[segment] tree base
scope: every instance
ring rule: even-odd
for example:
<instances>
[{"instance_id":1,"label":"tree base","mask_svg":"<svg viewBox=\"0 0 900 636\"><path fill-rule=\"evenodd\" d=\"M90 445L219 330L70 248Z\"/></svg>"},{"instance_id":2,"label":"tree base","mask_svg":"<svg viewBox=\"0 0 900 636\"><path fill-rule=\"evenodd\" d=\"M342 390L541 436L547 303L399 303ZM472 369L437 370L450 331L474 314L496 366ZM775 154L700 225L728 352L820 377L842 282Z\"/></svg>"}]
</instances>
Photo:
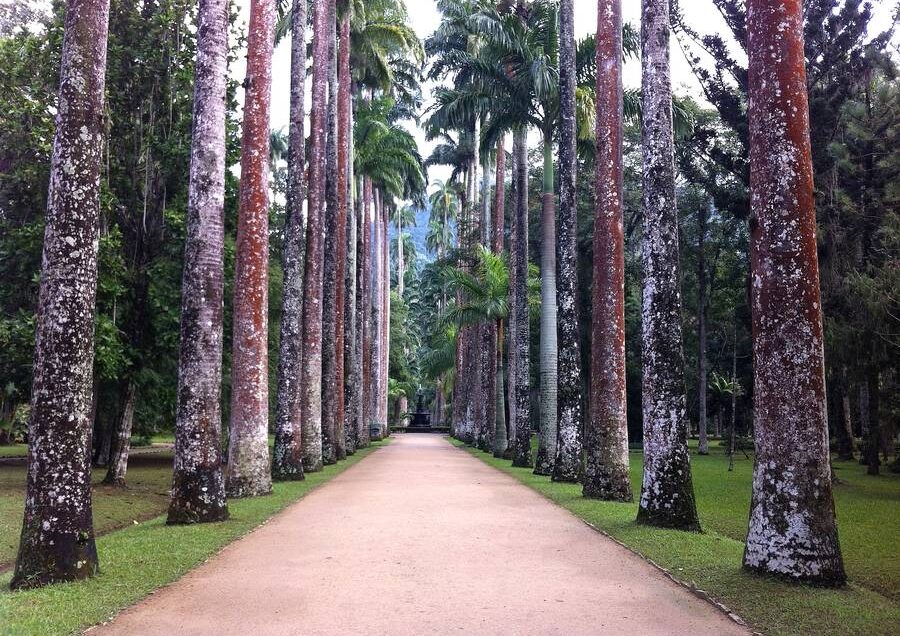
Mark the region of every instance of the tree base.
<instances>
[{"instance_id":1,"label":"tree base","mask_svg":"<svg viewBox=\"0 0 900 636\"><path fill-rule=\"evenodd\" d=\"M701 532L702 530L698 519L694 516L688 514L670 513L666 514L654 513L649 512L646 508L640 507L637 514L636 523L643 525L665 529L669 529L690 532Z\"/></svg>"},{"instance_id":2,"label":"tree base","mask_svg":"<svg viewBox=\"0 0 900 636\"><path fill-rule=\"evenodd\" d=\"M51 584L81 580L93 577L100 572L93 532L77 534L43 533L35 528L34 532L25 531L16 563L15 572L9 587L14 590L33 589Z\"/></svg>"},{"instance_id":3,"label":"tree base","mask_svg":"<svg viewBox=\"0 0 900 636\"><path fill-rule=\"evenodd\" d=\"M770 577L785 582L794 584L825 588L842 588L846 586L847 582L846 575L842 568L838 571L832 571L814 576L807 575L801 576L797 576L769 569L763 566L754 566L743 563L743 569L756 575Z\"/></svg>"}]
</instances>

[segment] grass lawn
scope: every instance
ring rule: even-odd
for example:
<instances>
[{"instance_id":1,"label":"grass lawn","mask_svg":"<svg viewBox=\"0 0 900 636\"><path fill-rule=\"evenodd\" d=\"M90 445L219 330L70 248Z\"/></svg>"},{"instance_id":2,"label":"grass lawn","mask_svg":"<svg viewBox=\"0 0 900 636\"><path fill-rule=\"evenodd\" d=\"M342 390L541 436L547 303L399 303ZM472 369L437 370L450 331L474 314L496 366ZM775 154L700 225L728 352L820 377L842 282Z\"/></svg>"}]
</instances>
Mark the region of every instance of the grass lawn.
<instances>
[{"instance_id":1,"label":"grass lawn","mask_svg":"<svg viewBox=\"0 0 900 636\"><path fill-rule=\"evenodd\" d=\"M869 478L864 467L852 462L835 462L836 473L843 482L835 487L839 533L850 583L846 589L832 590L790 584L768 577L751 574L740 569L749 512L752 463L739 454L734 472L727 472L727 458L717 445L709 456L692 455L692 470L703 534L647 528L634 523L637 505L602 502L582 498L580 485L551 483L549 478L533 475L530 469L512 468L510 462L467 447L466 451L503 471L670 571L678 579L705 591L743 617L754 628L768 635L895 635L900 616L900 476L889 474ZM639 496L642 454L631 452L631 474L635 497Z\"/></svg>"},{"instance_id":2,"label":"grass lawn","mask_svg":"<svg viewBox=\"0 0 900 636\"><path fill-rule=\"evenodd\" d=\"M0 445L0 458L11 457L23 457L27 455L27 444L12 444L10 445Z\"/></svg>"},{"instance_id":3,"label":"grass lawn","mask_svg":"<svg viewBox=\"0 0 900 636\"><path fill-rule=\"evenodd\" d=\"M301 482L276 483L271 496L229 501L230 519L222 523L172 527L165 526L165 516L159 516L136 525L130 522L124 529L98 537L97 546L102 574L92 579L34 590L11 592L8 587L13 572L0 573L0 635L45 635L68 634L101 622L162 586L175 580L229 543L248 532L276 513L388 442L380 442L360 451L338 465L328 466L322 472L310 474ZM10 513L14 515L12 532L17 542L22 505L20 500L15 510L0 508L0 526L4 551L10 530L6 525ZM164 469L161 465L147 471L159 473L154 477L147 476L147 483L165 484L159 492L166 498L171 476L171 455L167 455ZM95 522L102 521L102 510L117 510L123 506L110 500L107 508L95 488ZM138 476L129 467L129 483L136 484ZM0 505L7 505L2 498Z\"/></svg>"}]
</instances>

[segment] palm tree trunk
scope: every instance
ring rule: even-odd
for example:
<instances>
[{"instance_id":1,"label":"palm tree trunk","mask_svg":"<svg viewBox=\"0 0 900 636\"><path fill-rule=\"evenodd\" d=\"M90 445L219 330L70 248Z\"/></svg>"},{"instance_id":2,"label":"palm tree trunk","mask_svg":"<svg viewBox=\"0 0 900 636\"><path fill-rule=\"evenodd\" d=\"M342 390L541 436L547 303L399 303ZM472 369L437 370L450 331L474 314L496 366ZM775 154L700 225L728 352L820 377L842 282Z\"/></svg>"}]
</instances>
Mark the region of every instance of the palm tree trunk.
<instances>
[{"instance_id":1,"label":"palm tree trunk","mask_svg":"<svg viewBox=\"0 0 900 636\"><path fill-rule=\"evenodd\" d=\"M513 466L530 467L532 463L530 443L531 435L530 400L530 336L527 286L528 272L528 204L527 187L528 173L526 131L516 131L514 141L514 152L516 159L516 200L514 257L515 279L514 297L515 313L515 339L512 344L515 348L515 368L510 375L513 386L513 396L515 404L515 433L513 457Z\"/></svg>"},{"instance_id":2,"label":"palm tree trunk","mask_svg":"<svg viewBox=\"0 0 900 636\"><path fill-rule=\"evenodd\" d=\"M136 386L134 381L128 381L125 393L125 397L116 430L116 438L110 458L107 473L104 479L104 483L123 488L126 484L126 478L130 448L130 441L132 432L135 401Z\"/></svg>"},{"instance_id":3,"label":"palm tree trunk","mask_svg":"<svg viewBox=\"0 0 900 636\"><path fill-rule=\"evenodd\" d=\"M559 158L560 200L558 249L559 253L559 285L558 289L559 321L559 337L558 402L559 410L557 452L552 476L554 481L577 482L582 469L581 430L583 426L581 375L581 361L577 296L578 290L577 262L578 258L576 190L577 167L576 158L575 85L575 71L574 0L561 0L560 7L560 133Z\"/></svg>"},{"instance_id":4,"label":"palm tree trunk","mask_svg":"<svg viewBox=\"0 0 900 636\"><path fill-rule=\"evenodd\" d=\"M229 454L225 488L230 498L264 495L272 492L268 441L268 179L269 137L269 107L271 88L271 66L275 16L273 0L252 0L249 30L246 87L241 154L240 203L235 263L231 411Z\"/></svg>"},{"instance_id":5,"label":"palm tree trunk","mask_svg":"<svg viewBox=\"0 0 900 636\"><path fill-rule=\"evenodd\" d=\"M359 389L354 407L357 429L357 444L360 449L368 446L370 441L368 412L369 374L369 331L370 305L368 301L368 284L369 232L368 227L369 203L371 196L371 182L366 177L362 182L362 196L359 203L357 218L358 229L357 234L357 278L356 301L356 352L354 364L354 376L358 382Z\"/></svg>"},{"instance_id":6,"label":"palm tree trunk","mask_svg":"<svg viewBox=\"0 0 900 636\"><path fill-rule=\"evenodd\" d=\"M34 355L25 510L18 555L11 587L17 589L91 577L99 570L92 523L90 450L95 312L100 206L99 193L109 3L104 0L70 0L66 10L60 76L59 101L52 155Z\"/></svg>"},{"instance_id":7,"label":"palm tree trunk","mask_svg":"<svg viewBox=\"0 0 900 636\"><path fill-rule=\"evenodd\" d=\"M370 429L377 432L375 439L380 439L383 435L383 427L380 419L380 408L382 337L383 333L381 328L383 304L381 296L383 289L381 283L381 264L383 252L381 248L381 199L379 190L375 188L373 192L374 210L374 216L372 220L373 235L372 246L372 256L373 262L370 274L372 292L370 301L372 305L371 324L372 343L371 348L372 356L370 382Z\"/></svg>"},{"instance_id":8,"label":"palm tree trunk","mask_svg":"<svg viewBox=\"0 0 900 636\"><path fill-rule=\"evenodd\" d=\"M330 281L327 285L323 284L322 373L322 436L323 462L327 465L333 464L345 456L342 439L343 428L338 426L337 401L337 360L338 356L337 333L341 328L337 323L337 301L344 296L337 293L339 245L343 245L343 234L338 226L339 214L337 120L338 83L337 74L337 39L334 3L330 3L329 28L333 35L328 38L328 93L326 155L326 209L323 269L324 273L323 281Z\"/></svg>"},{"instance_id":9,"label":"palm tree trunk","mask_svg":"<svg viewBox=\"0 0 900 636\"><path fill-rule=\"evenodd\" d=\"M507 434L505 412L505 394L503 356L504 337L503 320L498 318L494 331L495 337L493 345L495 362L494 373L494 393L490 397L494 403L493 413L495 418L488 423L494 427L493 444L492 450L495 457L502 457L507 449L509 438ZM492 241L494 254L502 255L504 244L505 210L505 168L506 162L505 139L501 138L497 143L495 171L494 214Z\"/></svg>"},{"instance_id":10,"label":"palm tree trunk","mask_svg":"<svg viewBox=\"0 0 900 636\"><path fill-rule=\"evenodd\" d=\"M382 209L382 349L380 395L380 417L383 428L383 437L391 436L388 418L388 387L389 365L390 335L390 276L388 227L389 221L388 206L383 204Z\"/></svg>"},{"instance_id":11,"label":"palm tree trunk","mask_svg":"<svg viewBox=\"0 0 900 636\"><path fill-rule=\"evenodd\" d=\"M622 15L621 0L598 0L596 101L596 166L593 256L590 415L585 428L585 470L583 492L585 497L616 501L632 501L632 492L629 474L628 437L626 414L626 374L624 296L623 157Z\"/></svg>"},{"instance_id":12,"label":"palm tree trunk","mask_svg":"<svg viewBox=\"0 0 900 636\"><path fill-rule=\"evenodd\" d=\"M294 0L291 17L291 86L288 152L287 214L283 247L282 266L284 279L276 397L275 443L273 458L272 475L276 481L303 479L300 408L300 377L303 358L302 341L303 287L306 240L306 226L302 208L305 197L305 136L306 26L307 4L304 0Z\"/></svg>"},{"instance_id":13,"label":"palm tree trunk","mask_svg":"<svg viewBox=\"0 0 900 636\"><path fill-rule=\"evenodd\" d=\"M705 252L708 211L705 204L701 204L698 214L698 228L699 232L698 245L698 349L698 396L699 416L698 420L699 454L704 455L709 454L708 438L707 403L707 382L708 378L707 361L707 299L708 287Z\"/></svg>"},{"instance_id":14,"label":"palm tree trunk","mask_svg":"<svg viewBox=\"0 0 900 636\"><path fill-rule=\"evenodd\" d=\"M802 2L776 3L748 0L747 10L751 184L751 300L753 335L755 460L750 520L744 558L745 568L828 585L842 585L846 580L834 516L825 399L823 337L816 245L816 229L804 53Z\"/></svg>"},{"instance_id":15,"label":"palm tree trunk","mask_svg":"<svg viewBox=\"0 0 900 636\"><path fill-rule=\"evenodd\" d=\"M514 450L516 437L515 389L516 385L516 340L517 308L515 294L517 289L515 260L518 242L517 233L517 218L519 202L518 171L518 153L514 134L511 158L511 177L510 181L513 204L513 212L510 229L509 284L509 305L507 347L507 379L508 393L507 400L509 413L507 454L512 454Z\"/></svg>"},{"instance_id":16,"label":"palm tree trunk","mask_svg":"<svg viewBox=\"0 0 900 636\"><path fill-rule=\"evenodd\" d=\"M541 285L540 336L540 420L539 443L534 473L540 475L551 475L555 464L557 441L558 344L557 323L556 254L556 230L552 131L547 129L544 133L544 167L542 203Z\"/></svg>"},{"instance_id":17,"label":"palm tree trunk","mask_svg":"<svg viewBox=\"0 0 900 636\"><path fill-rule=\"evenodd\" d=\"M643 524L691 530L700 530L694 498L687 444L681 327L681 304L678 270L678 219L675 195L674 149L669 56L669 0L642 0L642 82L643 226L641 251L644 271L642 314L642 336L644 456L642 491L637 520Z\"/></svg>"},{"instance_id":18,"label":"palm tree trunk","mask_svg":"<svg viewBox=\"0 0 900 636\"><path fill-rule=\"evenodd\" d=\"M354 190L355 182L352 163L352 101L350 67L350 15L348 11L341 20L339 40L338 69L339 73L338 104L338 169L339 207L345 227L346 241L345 245L346 259L339 259L342 275L344 294L343 329L338 331L338 337L343 343L343 353L341 381L343 385L343 422L338 424L344 426L347 456L354 454L358 443L358 426L356 422L355 402L360 386L354 382L354 366L356 362L356 294L357 226Z\"/></svg>"},{"instance_id":19,"label":"palm tree trunk","mask_svg":"<svg viewBox=\"0 0 900 636\"><path fill-rule=\"evenodd\" d=\"M397 223L397 262L398 294L402 299L405 289L404 280L405 268L404 261L402 212L398 212Z\"/></svg>"},{"instance_id":20,"label":"palm tree trunk","mask_svg":"<svg viewBox=\"0 0 900 636\"><path fill-rule=\"evenodd\" d=\"M307 221L308 225L306 259L304 278L304 317L303 332L304 362L301 377L301 408L303 465L306 472L317 472L323 468L322 420L323 257L326 165L327 117L327 92L329 80L329 40L333 39L333 26L329 21L333 15L334 0L324 0L315 4L314 21L312 100L310 116L310 148Z\"/></svg>"}]
</instances>

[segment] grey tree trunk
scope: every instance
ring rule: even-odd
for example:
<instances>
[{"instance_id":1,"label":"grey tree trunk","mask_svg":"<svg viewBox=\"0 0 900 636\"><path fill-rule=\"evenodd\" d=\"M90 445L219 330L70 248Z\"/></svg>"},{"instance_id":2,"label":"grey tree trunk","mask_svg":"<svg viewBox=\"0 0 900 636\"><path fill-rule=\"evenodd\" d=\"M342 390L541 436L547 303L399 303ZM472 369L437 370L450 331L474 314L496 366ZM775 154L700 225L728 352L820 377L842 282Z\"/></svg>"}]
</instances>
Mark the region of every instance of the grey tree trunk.
<instances>
[{"instance_id":1,"label":"grey tree trunk","mask_svg":"<svg viewBox=\"0 0 900 636\"><path fill-rule=\"evenodd\" d=\"M302 435L300 415L300 378L303 359L302 341L303 293L304 266L306 245L306 226L303 210L305 195L305 120L306 41L307 3L303 0L294 0L291 17L291 55L290 110L288 152L287 214L282 258L283 278L283 291L279 359L277 374L275 438L272 473L276 481L303 479L302 450Z\"/></svg>"},{"instance_id":2,"label":"grey tree trunk","mask_svg":"<svg viewBox=\"0 0 900 636\"><path fill-rule=\"evenodd\" d=\"M344 309L343 324L344 358L343 363L344 425L347 455L353 455L359 442L356 403L360 388L356 382L355 367L357 358L357 319L356 289L357 281L357 220L355 194L355 178L353 172L352 134L353 124L350 66L350 16L348 12L341 21L339 48L339 99L338 128L339 146L338 151L339 175L343 182L343 187L339 186L340 205L346 217L346 261L344 265Z\"/></svg>"},{"instance_id":3,"label":"grey tree trunk","mask_svg":"<svg viewBox=\"0 0 900 636\"><path fill-rule=\"evenodd\" d=\"M583 493L585 497L616 501L632 501L632 490L629 473L628 436L626 413L626 372L624 298L623 155L622 14L621 0L599 0L598 5L598 20L596 42L596 166L593 256L590 416L585 428L585 469Z\"/></svg>"},{"instance_id":4,"label":"grey tree trunk","mask_svg":"<svg viewBox=\"0 0 900 636\"><path fill-rule=\"evenodd\" d=\"M109 6L107 0L69 0L66 11L60 75L59 102L53 146L36 330L24 519L14 575L10 584L13 589L35 587L55 582L88 578L99 572L92 520L90 451L97 256L100 211L99 188L104 106L104 92Z\"/></svg>"},{"instance_id":5,"label":"grey tree trunk","mask_svg":"<svg viewBox=\"0 0 900 636\"><path fill-rule=\"evenodd\" d=\"M338 294L337 284L339 245L343 245L343 237L339 234L338 221L339 212L337 122L337 107L338 93L336 24L334 12L334 3L329 3L331 15L327 18L331 34L328 39L328 93L326 156L325 235L323 261L324 279L328 284L323 283L322 346L322 442L323 462L327 465L336 463L340 455L344 455L342 438L343 428L338 426L337 413L337 302Z\"/></svg>"},{"instance_id":6,"label":"grey tree trunk","mask_svg":"<svg viewBox=\"0 0 900 636\"><path fill-rule=\"evenodd\" d=\"M235 264L231 412L229 453L226 477L226 493L233 498L263 495L271 493L271 470L268 445L268 227L269 106L271 89L271 62L273 46L275 15L273 0L252 0L249 27L246 90L242 136L240 202Z\"/></svg>"},{"instance_id":7,"label":"grey tree trunk","mask_svg":"<svg viewBox=\"0 0 900 636\"><path fill-rule=\"evenodd\" d=\"M493 426L493 455L498 458L503 456L507 449L509 439L506 428L504 371L503 358L504 337L503 318L497 320L494 329L495 338L493 343L495 363L494 376L494 392L490 397L494 402L494 419L488 424ZM492 232L493 252L498 255L503 254L504 242L505 218L505 169L506 163L505 138L501 137L497 144L495 168L494 217Z\"/></svg>"},{"instance_id":8,"label":"grey tree trunk","mask_svg":"<svg viewBox=\"0 0 900 636\"><path fill-rule=\"evenodd\" d=\"M669 0L642 0L642 95L643 215L641 252L644 273L642 313L642 401L644 436L644 467L642 489L637 521L643 524L687 530L700 530L693 491L687 442L681 325L681 302L679 286L678 218L675 196L674 150L669 55Z\"/></svg>"},{"instance_id":9,"label":"grey tree trunk","mask_svg":"<svg viewBox=\"0 0 900 636\"><path fill-rule=\"evenodd\" d=\"M135 397L136 387L133 381L129 381L126 389L126 393L122 411L119 418L116 433L116 437L113 447L106 476L103 482L119 487L125 487L126 479L135 405Z\"/></svg>"},{"instance_id":10,"label":"grey tree trunk","mask_svg":"<svg viewBox=\"0 0 900 636\"><path fill-rule=\"evenodd\" d=\"M575 61L574 0L560 0L560 116L559 173L560 197L558 251L559 278L557 295L558 305L559 358L558 377L558 428L557 451L552 477L554 481L577 482L582 472L582 455L581 432L583 425L583 411L580 345L577 294L578 287L577 262L578 258L576 188L577 171L576 150Z\"/></svg>"},{"instance_id":11,"label":"grey tree trunk","mask_svg":"<svg viewBox=\"0 0 900 636\"><path fill-rule=\"evenodd\" d=\"M519 188L518 187L518 157L514 135L511 159L511 191L513 204L513 213L511 221L509 247L509 314L507 320L508 327L507 348L507 383L508 391L507 400L509 412L508 431L508 444L506 453L511 456L514 451L516 435L515 391L516 383L516 339L517 309L515 295L517 286L516 281L515 252L517 244L517 221Z\"/></svg>"},{"instance_id":12,"label":"grey tree trunk","mask_svg":"<svg viewBox=\"0 0 900 636\"><path fill-rule=\"evenodd\" d=\"M327 93L330 71L329 41L334 38L334 27L329 21L334 14L334 0L326 0L315 3L314 19L312 100L310 116L310 157L308 169L307 244L304 278L303 338L304 356L301 378L301 407L303 467L306 472L318 472L323 466L322 427L322 402L323 272L327 121Z\"/></svg>"},{"instance_id":13,"label":"grey tree trunk","mask_svg":"<svg viewBox=\"0 0 900 636\"><path fill-rule=\"evenodd\" d=\"M369 397L370 429L376 431L375 440L383 437L384 428L380 418L382 339L383 287L381 283L383 250L381 249L382 235L382 225L381 221L382 205L379 189L374 189L374 217L372 221L372 266L370 274L370 287L372 291L370 301L372 306L371 319L371 353L372 357L370 379L371 392Z\"/></svg>"},{"instance_id":14,"label":"grey tree trunk","mask_svg":"<svg viewBox=\"0 0 900 636\"><path fill-rule=\"evenodd\" d=\"M382 269L381 276L382 298L382 349L379 403L380 420L382 424L382 436L387 437L391 434L388 420L388 385L390 338L390 278L389 255L389 241L388 232L389 216L387 206L383 202L382 207Z\"/></svg>"},{"instance_id":15,"label":"grey tree trunk","mask_svg":"<svg viewBox=\"0 0 900 636\"><path fill-rule=\"evenodd\" d=\"M528 172L526 131L516 131L514 138L514 153L516 158L515 237L513 261L515 272L515 287L513 293L515 312L515 340L511 343L515 349L515 367L510 374L515 408L514 417L513 466L530 467L532 463L531 447L530 388L530 333L527 286L528 272L528 203L527 186Z\"/></svg>"},{"instance_id":16,"label":"grey tree trunk","mask_svg":"<svg viewBox=\"0 0 900 636\"><path fill-rule=\"evenodd\" d=\"M708 292L709 286L707 278L706 257L706 238L708 210L705 204L701 204L698 214L698 299L697 315L698 319L698 396L699 416L698 423L699 445L699 455L709 455L707 408L707 386L708 380L707 357L707 332Z\"/></svg>"},{"instance_id":17,"label":"grey tree trunk","mask_svg":"<svg viewBox=\"0 0 900 636\"><path fill-rule=\"evenodd\" d=\"M364 180L364 192L362 212L360 219L361 248L360 263L359 293L357 300L362 322L362 346L361 351L363 380L361 402L362 416L360 439L365 441L367 446L371 438L373 380L372 365L373 355L372 304L372 204L374 195L371 181L367 176Z\"/></svg>"},{"instance_id":18,"label":"grey tree trunk","mask_svg":"<svg viewBox=\"0 0 900 636\"><path fill-rule=\"evenodd\" d=\"M751 302L753 335L755 459L749 528L744 556L744 567L794 580L841 586L846 581L834 514L825 395L823 338L816 243L816 227L804 52L802 2L774 3L763 0L747 0L747 11L751 193Z\"/></svg>"}]
</instances>

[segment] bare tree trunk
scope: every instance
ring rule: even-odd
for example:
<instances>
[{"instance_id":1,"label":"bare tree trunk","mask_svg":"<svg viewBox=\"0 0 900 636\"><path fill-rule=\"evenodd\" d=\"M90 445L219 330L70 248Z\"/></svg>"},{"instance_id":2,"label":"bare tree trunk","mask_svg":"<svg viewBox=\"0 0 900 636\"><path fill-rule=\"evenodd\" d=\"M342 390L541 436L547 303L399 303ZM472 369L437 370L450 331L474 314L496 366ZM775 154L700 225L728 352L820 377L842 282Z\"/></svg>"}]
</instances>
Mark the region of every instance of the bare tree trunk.
<instances>
[{"instance_id":1,"label":"bare tree trunk","mask_svg":"<svg viewBox=\"0 0 900 636\"><path fill-rule=\"evenodd\" d=\"M642 322L644 465L642 489L637 521L643 524L689 530L700 530L691 478L686 427L678 253L678 219L675 195L674 149L669 58L669 0L642 0L642 85L643 225L641 250L644 272Z\"/></svg>"},{"instance_id":2,"label":"bare tree trunk","mask_svg":"<svg viewBox=\"0 0 900 636\"><path fill-rule=\"evenodd\" d=\"M303 0L294 0L291 18L291 86L288 157L287 211L282 260L284 286L283 292L276 404L275 441L272 472L276 481L304 479L302 460L302 432L300 416L300 380L303 358L302 342L303 286L306 243L306 226L303 210L305 195L305 121L306 41L307 3Z\"/></svg>"},{"instance_id":3,"label":"bare tree trunk","mask_svg":"<svg viewBox=\"0 0 900 636\"><path fill-rule=\"evenodd\" d=\"M99 571L92 521L90 452L91 448L91 401L100 205L99 193L109 3L105 0L69 0L66 10L60 76L59 101L52 155L35 343L25 508L20 544L11 588L20 589L91 577Z\"/></svg>"},{"instance_id":4,"label":"bare tree trunk","mask_svg":"<svg viewBox=\"0 0 900 636\"><path fill-rule=\"evenodd\" d=\"M383 301L382 296L383 289L381 279L383 250L381 249L382 235L381 213L382 207L380 193L378 189L374 189L374 213L372 223L373 234L372 245L372 267L370 273L370 287L372 291L370 301L372 306L371 321L371 331L372 337L371 352L372 356L370 382L370 429L377 432L376 440L383 437L384 428L380 418L382 340L383 332L381 328L382 322Z\"/></svg>"},{"instance_id":5,"label":"bare tree trunk","mask_svg":"<svg viewBox=\"0 0 900 636\"><path fill-rule=\"evenodd\" d=\"M880 408L880 380L878 368L870 363L866 370L866 380L868 388L868 406L869 422L864 457L867 467L867 475L878 475L880 466L879 452L881 445L881 432L879 412Z\"/></svg>"},{"instance_id":6,"label":"bare tree trunk","mask_svg":"<svg viewBox=\"0 0 900 636\"><path fill-rule=\"evenodd\" d=\"M264 495L271 492L271 475L268 440L268 212L269 107L271 88L271 62L273 46L275 13L273 0L251 0L246 84L241 157L240 205L235 263L231 413L229 453L225 488L230 498Z\"/></svg>"},{"instance_id":7,"label":"bare tree trunk","mask_svg":"<svg viewBox=\"0 0 900 636\"><path fill-rule=\"evenodd\" d=\"M371 438L373 384L373 356L374 350L372 322L372 232L373 228L372 219L373 188L370 180L367 176L364 180L364 194L361 221L361 248L360 294L357 298L361 313L363 338L362 351L363 376L361 438L365 440L367 445Z\"/></svg>"},{"instance_id":8,"label":"bare tree trunk","mask_svg":"<svg viewBox=\"0 0 900 636\"><path fill-rule=\"evenodd\" d=\"M135 405L135 397L136 387L134 381L129 381L126 389L126 393L116 432L116 437L104 482L119 487L125 487L126 479Z\"/></svg>"},{"instance_id":9,"label":"bare tree trunk","mask_svg":"<svg viewBox=\"0 0 900 636\"><path fill-rule=\"evenodd\" d=\"M616 501L631 501L633 497L629 473L628 440L626 400L623 197L623 140L624 126L622 72L622 21L621 0L599 0L598 5L598 21L596 42L597 88L595 210L593 244L592 316L590 415L585 430L585 469L583 493L585 497Z\"/></svg>"},{"instance_id":10,"label":"bare tree trunk","mask_svg":"<svg viewBox=\"0 0 900 636\"><path fill-rule=\"evenodd\" d=\"M507 433L505 411L505 393L503 355L504 339L503 318L497 320L494 330L495 339L493 345L495 362L494 377L494 394L490 396L494 403L494 419L488 423L493 426L493 455L499 458L505 454L509 441ZM495 167L494 216L492 232L493 252L498 255L503 254L505 223L505 170L506 162L505 137L501 137L497 144Z\"/></svg>"},{"instance_id":11,"label":"bare tree trunk","mask_svg":"<svg viewBox=\"0 0 900 636\"><path fill-rule=\"evenodd\" d=\"M516 339L517 309L515 295L517 287L516 276L515 256L518 244L517 231L518 198L519 194L518 181L518 157L514 134L511 158L511 189L513 204L513 212L510 229L509 284L509 306L507 348L507 381L508 391L507 402L509 406L508 441L507 454L513 455L516 436L515 390L516 384Z\"/></svg>"},{"instance_id":12,"label":"bare tree trunk","mask_svg":"<svg viewBox=\"0 0 900 636\"><path fill-rule=\"evenodd\" d=\"M360 386L355 384L354 369L356 358L356 326L357 234L356 207L353 194L355 182L352 165L352 103L350 65L350 16L349 11L341 20L339 40L338 138L339 206L345 228L345 245L346 259L339 259L344 287L343 329L339 330L338 337L343 343L343 372L340 376L343 399L342 405L344 433L346 444L346 454L351 455L355 452L358 442L358 425L356 421L355 402Z\"/></svg>"},{"instance_id":13,"label":"bare tree trunk","mask_svg":"<svg viewBox=\"0 0 900 636\"><path fill-rule=\"evenodd\" d=\"M698 422L699 444L699 455L709 455L707 411L707 381L708 377L707 360L707 335L708 287L706 261L705 253L708 210L705 203L700 206L698 213L698 307L697 311L698 325L698 394L699 418Z\"/></svg>"},{"instance_id":14,"label":"bare tree trunk","mask_svg":"<svg viewBox=\"0 0 900 636\"><path fill-rule=\"evenodd\" d=\"M329 21L334 14L334 0L325 0L315 3L314 20L312 101L310 116L310 157L308 171L308 221L306 263L304 277L304 312L303 335L304 357L301 379L301 408L303 464L305 472L318 472L323 466L322 429L322 401L323 269L327 120L327 92L329 80L329 42L334 36L334 27Z\"/></svg>"},{"instance_id":15,"label":"bare tree trunk","mask_svg":"<svg viewBox=\"0 0 900 636\"><path fill-rule=\"evenodd\" d=\"M516 131L514 139L514 152L516 159L516 179L515 242L512 248L514 252L515 286L513 293L515 312L515 340L511 343L515 349L515 367L510 374L515 408L514 414L515 420L514 426L515 436L513 443L513 466L528 467L532 466L530 406L530 333L527 284L528 276L528 202L527 186L528 172L526 131Z\"/></svg>"},{"instance_id":16,"label":"bare tree trunk","mask_svg":"<svg viewBox=\"0 0 900 636\"><path fill-rule=\"evenodd\" d=\"M846 581L834 516L825 397L824 362L804 50L802 4L799 0L777 3L764 0L747 0L751 182L751 300L753 331L755 460L750 519L744 559L744 567L793 579L838 586Z\"/></svg>"},{"instance_id":17,"label":"bare tree trunk","mask_svg":"<svg viewBox=\"0 0 900 636\"><path fill-rule=\"evenodd\" d=\"M337 323L337 303L339 295L337 290L339 246L343 244L343 236L338 228L339 206L337 125L338 121L337 104L338 96L336 22L334 13L335 6L332 1L329 5L328 27L331 34L328 38L328 90L325 189L325 233L323 263L324 279L322 297L322 376L321 385L323 462L327 465L336 463L344 455L342 437L343 427L338 427L337 410L337 332L340 327Z\"/></svg>"},{"instance_id":18,"label":"bare tree trunk","mask_svg":"<svg viewBox=\"0 0 900 636\"><path fill-rule=\"evenodd\" d=\"M388 384L389 368L390 332L390 278L388 224L389 220L388 207L382 201L382 268L381 277L382 299L382 335L381 344L382 350L379 397L379 415L383 428L382 437L390 437L390 429L388 419Z\"/></svg>"},{"instance_id":19,"label":"bare tree trunk","mask_svg":"<svg viewBox=\"0 0 900 636\"><path fill-rule=\"evenodd\" d=\"M558 296L559 326L558 410L559 414L557 452L552 477L554 481L577 482L582 474L582 453L581 432L583 425L581 363L577 294L578 288L577 260L578 256L576 190L577 168L576 153L575 54L574 15L574 0L561 0L560 7L560 128L559 161L560 200L558 254L559 276Z\"/></svg>"}]
</instances>

